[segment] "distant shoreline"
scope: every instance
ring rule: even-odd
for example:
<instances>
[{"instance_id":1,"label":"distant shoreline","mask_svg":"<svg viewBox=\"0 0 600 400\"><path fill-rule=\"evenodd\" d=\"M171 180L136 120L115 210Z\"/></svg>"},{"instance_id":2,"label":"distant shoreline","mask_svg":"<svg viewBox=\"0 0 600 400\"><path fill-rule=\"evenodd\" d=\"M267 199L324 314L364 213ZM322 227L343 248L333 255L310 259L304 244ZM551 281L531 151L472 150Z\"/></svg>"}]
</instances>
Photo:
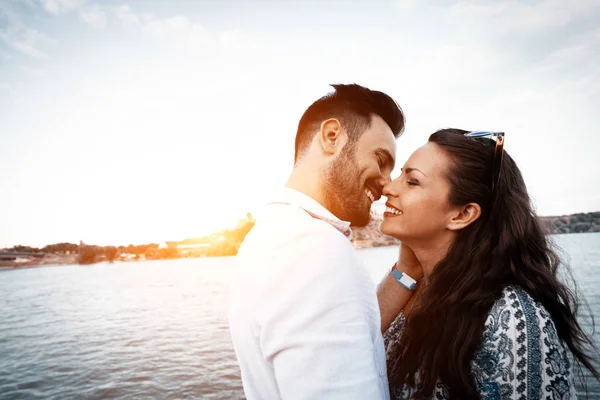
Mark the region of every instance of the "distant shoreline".
<instances>
[{"instance_id":1,"label":"distant shoreline","mask_svg":"<svg viewBox=\"0 0 600 400\"><path fill-rule=\"evenodd\" d=\"M90 265L106 261L111 262L127 262L153 260L162 260L186 258L235 256L246 235L253 228L255 221L250 213L240 220L235 228L214 232L207 237L186 239L179 242L166 242L167 247L161 247L157 244L118 246L97 246L84 244L60 243L46 246L42 249L32 248L25 246L16 246L11 249L0 250L0 270L16 269L55 265ZM595 233L600 231L600 212L583 213L561 216L539 217L547 234ZM380 233L379 228L384 216L380 214L373 214L370 223L364 227L352 227L352 244L358 249L399 245L399 240Z\"/></svg>"},{"instance_id":2,"label":"distant shoreline","mask_svg":"<svg viewBox=\"0 0 600 400\"><path fill-rule=\"evenodd\" d=\"M36 262L27 262L12 263L4 261L0 261L0 271L16 270L33 268L75 265L79 265L83 267L98 264L117 264L145 261L162 261L201 258L212 258L233 257L236 255L216 256L186 257L181 257L169 259L162 259L124 260L120 259L113 262L103 261L92 264L79 264L73 255L63 257L57 256L51 257L47 260L42 259ZM391 247L396 246L400 243L395 239L386 237L388 240L373 243L369 245L362 241L359 245L355 244L355 248L358 250L382 247ZM572 232L570 233L550 233L549 236L560 236L570 234L600 234L600 232ZM396 241L396 243L390 243L390 240Z\"/></svg>"}]
</instances>

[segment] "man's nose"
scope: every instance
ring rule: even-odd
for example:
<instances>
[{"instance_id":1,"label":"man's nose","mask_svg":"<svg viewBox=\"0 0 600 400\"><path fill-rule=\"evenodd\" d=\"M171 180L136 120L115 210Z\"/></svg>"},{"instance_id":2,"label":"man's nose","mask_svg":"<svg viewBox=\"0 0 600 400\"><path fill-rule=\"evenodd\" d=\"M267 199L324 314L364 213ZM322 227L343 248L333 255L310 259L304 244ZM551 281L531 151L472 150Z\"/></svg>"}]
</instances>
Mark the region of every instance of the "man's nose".
<instances>
[{"instance_id":1,"label":"man's nose","mask_svg":"<svg viewBox=\"0 0 600 400\"><path fill-rule=\"evenodd\" d=\"M381 186L379 187L384 187L389 184L392 180L391 178L391 174L381 174L383 175L379 178L378 183Z\"/></svg>"}]
</instances>

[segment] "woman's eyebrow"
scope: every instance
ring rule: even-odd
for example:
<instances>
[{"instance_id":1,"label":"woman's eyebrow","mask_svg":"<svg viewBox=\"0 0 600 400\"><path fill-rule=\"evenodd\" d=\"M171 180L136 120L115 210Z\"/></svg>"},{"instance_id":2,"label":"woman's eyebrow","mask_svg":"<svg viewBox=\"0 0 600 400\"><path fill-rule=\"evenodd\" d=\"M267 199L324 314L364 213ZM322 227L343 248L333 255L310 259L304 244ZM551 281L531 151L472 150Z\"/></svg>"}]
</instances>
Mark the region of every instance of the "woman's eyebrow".
<instances>
[{"instance_id":1,"label":"woman's eyebrow","mask_svg":"<svg viewBox=\"0 0 600 400\"><path fill-rule=\"evenodd\" d=\"M409 173L413 171L416 171L427 177L427 174L426 174L422 171L416 168L408 167L407 168L403 168L403 170L405 173Z\"/></svg>"}]
</instances>

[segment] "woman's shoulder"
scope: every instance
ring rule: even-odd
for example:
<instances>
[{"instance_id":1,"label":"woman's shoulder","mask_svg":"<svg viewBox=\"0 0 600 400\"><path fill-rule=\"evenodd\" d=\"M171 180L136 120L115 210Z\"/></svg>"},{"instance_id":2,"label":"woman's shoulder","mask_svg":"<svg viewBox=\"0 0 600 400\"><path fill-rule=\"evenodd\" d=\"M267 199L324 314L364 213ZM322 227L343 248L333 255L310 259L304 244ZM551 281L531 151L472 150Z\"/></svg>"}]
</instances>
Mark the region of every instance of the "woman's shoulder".
<instances>
[{"instance_id":1,"label":"woman's shoulder","mask_svg":"<svg viewBox=\"0 0 600 400\"><path fill-rule=\"evenodd\" d=\"M484 331L483 344L497 343L496 339L502 338L507 339L513 339L514 343L509 343L518 353L522 353L527 346L532 346L527 352L535 352L544 348L551 347L563 348L563 344L557 333L555 324L550 314L542 304L534 299L528 292L519 286L512 285L504 288L500 297L494 304L487 315ZM535 359L539 358L537 354L533 354Z\"/></svg>"},{"instance_id":2,"label":"woman's shoulder","mask_svg":"<svg viewBox=\"0 0 600 400\"><path fill-rule=\"evenodd\" d=\"M543 304L536 300L524 289L519 286L513 285L509 285L504 288L500 297L494 304L488 313L486 321L486 331L491 330L497 331L502 328L506 330L514 330L538 336L545 334L555 333L555 326L551 316Z\"/></svg>"},{"instance_id":3,"label":"woman's shoulder","mask_svg":"<svg viewBox=\"0 0 600 400\"><path fill-rule=\"evenodd\" d=\"M526 398L540 398L549 391L562 396L567 395L574 390L571 373L571 362L566 348L558 336L554 322L545 307L519 286L507 286L504 290L487 315L482 341L472 363L473 371L481 391L485 393L497 393L503 397L510 393L526 396Z\"/></svg>"},{"instance_id":4,"label":"woman's shoulder","mask_svg":"<svg viewBox=\"0 0 600 400\"><path fill-rule=\"evenodd\" d=\"M528 315L530 317L529 321L533 322L539 319L550 319L549 313L542 304L534 300L529 293L519 286L513 285L509 285L504 288L499 299L494 304L488 313L486 322L486 326L491 325L497 326L493 323L500 317L504 316L505 320L510 315L526 323Z\"/></svg>"}]
</instances>

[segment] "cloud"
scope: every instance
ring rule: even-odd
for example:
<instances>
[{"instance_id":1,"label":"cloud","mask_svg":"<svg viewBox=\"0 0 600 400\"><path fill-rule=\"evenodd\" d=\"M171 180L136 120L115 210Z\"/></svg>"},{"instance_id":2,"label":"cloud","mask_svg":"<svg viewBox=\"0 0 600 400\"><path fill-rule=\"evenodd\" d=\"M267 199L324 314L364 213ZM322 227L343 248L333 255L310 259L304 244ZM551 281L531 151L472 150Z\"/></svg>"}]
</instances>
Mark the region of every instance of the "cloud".
<instances>
[{"instance_id":1,"label":"cloud","mask_svg":"<svg viewBox=\"0 0 600 400\"><path fill-rule=\"evenodd\" d=\"M511 33L521 34L526 33L534 33L542 30L562 28L582 19L588 18L593 20L593 15L600 11L600 0L581 0L570 2L566 2L562 0L536 0L532 1L514 0L497 1L493 0L460 0L456 1L422 0L397 0L396 5L399 11L405 13L421 12L423 16L430 18L443 15L446 23L453 24L465 31L473 32L474 29L484 29L489 35Z\"/></svg>"},{"instance_id":2,"label":"cloud","mask_svg":"<svg viewBox=\"0 0 600 400\"><path fill-rule=\"evenodd\" d=\"M32 67L27 65L20 65L18 68L22 71L30 75L37 77L43 77L48 75L48 73L46 70L39 68Z\"/></svg>"},{"instance_id":3,"label":"cloud","mask_svg":"<svg viewBox=\"0 0 600 400\"><path fill-rule=\"evenodd\" d=\"M193 23L187 18L182 16L177 16L160 19L154 17L150 15L146 15L141 21L139 28L144 33L157 39L166 40L173 39L177 41L195 42L199 44L205 42L206 34L201 25Z\"/></svg>"},{"instance_id":4,"label":"cloud","mask_svg":"<svg viewBox=\"0 0 600 400\"><path fill-rule=\"evenodd\" d=\"M43 7L46 11L54 15L57 15L71 11L79 9L83 4L83 0L40 0Z\"/></svg>"},{"instance_id":5,"label":"cloud","mask_svg":"<svg viewBox=\"0 0 600 400\"><path fill-rule=\"evenodd\" d=\"M122 26L126 28L133 29L139 28L141 24L140 17L135 13L133 11L129 5L124 4L116 8L115 12L115 16L117 20Z\"/></svg>"},{"instance_id":6,"label":"cloud","mask_svg":"<svg viewBox=\"0 0 600 400\"><path fill-rule=\"evenodd\" d=\"M47 41L48 37L37 30L27 27L20 22L13 22L4 30L0 30L0 38L11 47L21 53L37 59L45 59L49 57L45 52L40 49L41 42Z\"/></svg>"},{"instance_id":7,"label":"cloud","mask_svg":"<svg viewBox=\"0 0 600 400\"><path fill-rule=\"evenodd\" d=\"M192 51L202 50L205 54L208 49L213 50L232 53L237 51L246 52L250 48L256 49L256 44L248 34L239 30L209 33L203 26L183 15L160 17L153 14L136 12L132 7L125 3L118 5L113 5L85 0L35 0L48 13L54 16L76 12L81 20L91 27L98 29L109 27L119 27L133 33L140 34L164 44L169 48L177 50ZM0 3L0 16L9 19L8 28L4 31L0 30L0 37L13 48L19 52L38 59L47 59L48 55L39 44L47 37L39 31L26 27L23 21L23 12L16 12L19 7L10 3ZM36 6L28 3L27 7L30 11L35 10Z\"/></svg>"},{"instance_id":8,"label":"cloud","mask_svg":"<svg viewBox=\"0 0 600 400\"><path fill-rule=\"evenodd\" d=\"M489 0L456 1L452 2L401 0L396 3L400 16L410 20L419 20L418 33L429 35L435 50L414 61L428 69L432 77L432 84L444 88L458 89L462 92L473 90L490 97L502 96L504 101L518 92L531 90L549 92L554 92L564 87L573 92L574 85L584 88L587 82L591 85L587 90L597 93L600 83L597 79L600 65L600 31L596 22L600 17L600 0L584 0L568 3L558 0L534 1L527 2L510 0L500 2ZM434 27L436 31L446 32L443 37L432 33Z\"/></svg>"},{"instance_id":9,"label":"cloud","mask_svg":"<svg viewBox=\"0 0 600 400\"><path fill-rule=\"evenodd\" d=\"M0 49L0 60L5 61L9 61L14 59L15 57L12 53L3 49Z\"/></svg>"},{"instance_id":10,"label":"cloud","mask_svg":"<svg viewBox=\"0 0 600 400\"><path fill-rule=\"evenodd\" d=\"M161 50L178 52L183 55L193 58L198 56L203 58L203 62L218 64L224 63L223 58L227 58L230 62L231 57L242 58L246 60L250 57L257 59L260 49L259 42L247 32L237 29L218 31L209 31L202 25L182 15L159 17L150 13L141 13L134 11L127 3L112 9L110 13L112 17L112 23L135 34L139 34L164 46ZM207 53L211 55L210 59L205 57Z\"/></svg>"},{"instance_id":11,"label":"cloud","mask_svg":"<svg viewBox=\"0 0 600 400\"><path fill-rule=\"evenodd\" d=\"M114 9L114 19L117 25L132 32L139 33L155 40L173 45L177 48L189 50L205 48L215 41L200 24L192 22L189 18L179 15L161 18L148 13L136 13L127 5L122 5Z\"/></svg>"},{"instance_id":12,"label":"cloud","mask_svg":"<svg viewBox=\"0 0 600 400\"><path fill-rule=\"evenodd\" d=\"M560 28L564 27L575 21L585 17L592 13L600 10L600 0L581 0L573 2L567 2L560 0L551 0L528 2L513 0L499 2L490 0L478 1L459 1L450 8L449 19L455 19L468 20L472 23L464 27L479 25L484 27L491 32L495 31L512 32L521 34L536 32L542 30ZM491 26L489 21L495 21Z\"/></svg>"},{"instance_id":13,"label":"cloud","mask_svg":"<svg viewBox=\"0 0 600 400\"><path fill-rule=\"evenodd\" d=\"M107 14L100 5L96 3L89 3L85 0L39 0L44 10L51 14L56 16L61 14L65 14L71 12L79 11L79 18L87 24L98 29L106 26Z\"/></svg>"},{"instance_id":14,"label":"cloud","mask_svg":"<svg viewBox=\"0 0 600 400\"><path fill-rule=\"evenodd\" d=\"M45 35L34 29L29 28L22 23L21 19L12 2L0 2L0 43L3 42L11 48L22 54L39 59L44 59L48 56L39 48L40 42L46 38ZM5 49L1 49L3 58L7 59L11 55Z\"/></svg>"},{"instance_id":15,"label":"cloud","mask_svg":"<svg viewBox=\"0 0 600 400\"><path fill-rule=\"evenodd\" d=\"M91 26L95 28L103 28L106 24L106 14L96 3L92 7L86 10L80 10L80 16L82 20Z\"/></svg>"}]
</instances>

